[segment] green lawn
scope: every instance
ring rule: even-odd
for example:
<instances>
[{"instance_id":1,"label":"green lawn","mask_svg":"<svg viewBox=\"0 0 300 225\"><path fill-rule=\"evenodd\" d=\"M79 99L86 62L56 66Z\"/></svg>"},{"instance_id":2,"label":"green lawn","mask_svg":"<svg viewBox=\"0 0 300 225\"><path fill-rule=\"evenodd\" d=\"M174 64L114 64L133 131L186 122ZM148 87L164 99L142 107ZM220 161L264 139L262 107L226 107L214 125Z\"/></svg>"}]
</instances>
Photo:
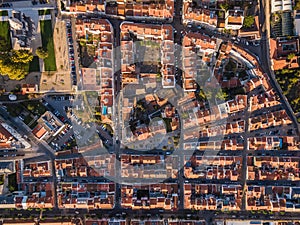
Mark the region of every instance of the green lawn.
<instances>
[{"instance_id":1,"label":"green lawn","mask_svg":"<svg viewBox=\"0 0 300 225\"><path fill-rule=\"evenodd\" d=\"M8 11L4 10L5 11L0 11L0 16L8 16Z\"/></svg>"},{"instance_id":2,"label":"green lawn","mask_svg":"<svg viewBox=\"0 0 300 225\"><path fill-rule=\"evenodd\" d=\"M12 46L11 47L10 30L9 22L7 21L3 21L1 22L0 23L0 52L3 51L7 51L11 50Z\"/></svg>"},{"instance_id":3,"label":"green lawn","mask_svg":"<svg viewBox=\"0 0 300 225\"><path fill-rule=\"evenodd\" d=\"M34 116L33 114L29 114L29 115L25 117L23 122L31 129L33 130L36 126L38 123L37 121L34 121Z\"/></svg>"},{"instance_id":4,"label":"green lawn","mask_svg":"<svg viewBox=\"0 0 300 225\"><path fill-rule=\"evenodd\" d=\"M29 68L29 72L39 72L40 70L39 64L39 60L38 56L34 56L32 61L30 63Z\"/></svg>"},{"instance_id":5,"label":"green lawn","mask_svg":"<svg viewBox=\"0 0 300 225\"><path fill-rule=\"evenodd\" d=\"M15 104L6 104L7 110L12 117L16 117L20 115L23 109L22 107L18 106L17 105L17 108Z\"/></svg>"},{"instance_id":6,"label":"green lawn","mask_svg":"<svg viewBox=\"0 0 300 225\"><path fill-rule=\"evenodd\" d=\"M172 132L172 128L171 125L172 119L170 118L163 118L163 119L165 123L167 132Z\"/></svg>"},{"instance_id":7,"label":"green lawn","mask_svg":"<svg viewBox=\"0 0 300 225\"><path fill-rule=\"evenodd\" d=\"M47 71L56 71L57 67L56 66L55 55L54 48L53 35L52 24L51 20L42 20L40 21L40 25L42 40L42 45L45 50L46 48L48 52L48 56L45 60L44 58L44 70Z\"/></svg>"},{"instance_id":8,"label":"green lawn","mask_svg":"<svg viewBox=\"0 0 300 225\"><path fill-rule=\"evenodd\" d=\"M8 175L8 186L10 191L12 192L18 190L18 186L16 177L16 173Z\"/></svg>"},{"instance_id":9,"label":"green lawn","mask_svg":"<svg viewBox=\"0 0 300 225\"><path fill-rule=\"evenodd\" d=\"M24 108L25 108L29 111L35 115L40 116L46 112L46 109L44 105L40 102L38 101L32 100L30 101L25 101L20 104L24 106Z\"/></svg>"},{"instance_id":10,"label":"green lawn","mask_svg":"<svg viewBox=\"0 0 300 225\"><path fill-rule=\"evenodd\" d=\"M34 56L32 61L29 63L25 65L25 70L28 72L26 73L35 72L40 72L39 61L39 60L38 56Z\"/></svg>"},{"instance_id":11,"label":"green lawn","mask_svg":"<svg viewBox=\"0 0 300 225\"><path fill-rule=\"evenodd\" d=\"M33 118L30 113L29 115L25 117L23 122L27 125L33 120Z\"/></svg>"},{"instance_id":12,"label":"green lawn","mask_svg":"<svg viewBox=\"0 0 300 225\"><path fill-rule=\"evenodd\" d=\"M4 175L0 175L0 185L3 185L4 183Z\"/></svg>"},{"instance_id":13,"label":"green lawn","mask_svg":"<svg viewBox=\"0 0 300 225\"><path fill-rule=\"evenodd\" d=\"M50 9L45 9L47 10L38 10L38 14L39 16L42 15L50 15L51 13Z\"/></svg>"}]
</instances>

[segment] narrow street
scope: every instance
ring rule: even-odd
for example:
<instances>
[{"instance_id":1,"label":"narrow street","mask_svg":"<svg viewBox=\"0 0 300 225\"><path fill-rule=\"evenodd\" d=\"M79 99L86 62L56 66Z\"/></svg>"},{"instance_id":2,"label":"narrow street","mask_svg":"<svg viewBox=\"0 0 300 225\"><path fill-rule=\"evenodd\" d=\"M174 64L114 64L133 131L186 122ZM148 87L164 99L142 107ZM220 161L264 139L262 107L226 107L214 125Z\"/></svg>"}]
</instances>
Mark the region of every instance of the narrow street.
<instances>
[{"instance_id":1,"label":"narrow street","mask_svg":"<svg viewBox=\"0 0 300 225\"><path fill-rule=\"evenodd\" d=\"M270 19L269 14L270 16L270 0L261 0L260 3L260 13L259 17L260 19L260 23L262 26L262 31L261 29L262 36L261 43L262 53L260 57L262 62L261 61L261 65L263 69L269 76L270 82L272 86L280 98L281 101L288 115L292 120L293 121L293 125L297 128L297 132L299 136L300 135L300 131L299 124L295 115L289 103L286 98L283 94L282 90L279 85L277 81L276 82L275 74L272 68L270 54L270 33L271 35ZM268 53L266 54L263 53Z\"/></svg>"},{"instance_id":2,"label":"narrow street","mask_svg":"<svg viewBox=\"0 0 300 225\"><path fill-rule=\"evenodd\" d=\"M214 218L229 219L234 218L249 219L253 219L253 215L246 211L247 205L247 185L274 185L274 181L247 181L247 157L250 155L255 156L260 154L278 156L282 156L285 154L292 154L289 156L299 156L300 152L274 151L260 151L248 150L248 138L264 135L280 129L280 135L286 134L292 126L284 126L271 128L263 131L259 129L250 132L250 117L259 116L264 113L276 111L280 109L284 109L293 122L293 126L297 128L297 133L299 134L299 125L291 107L276 80L274 72L272 69L270 54L264 54L270 52L269 39L270 41L270 19L265 15L270 15L270 0L260 0L260 20L262 32L262 39L259 47L247 46L242 42L236 44L251 52L255 52L263 69L269 75L270 83L280 98L281 104L273 107L260 109L252 113L248 111L249 103L243 112L238 112L229 119L221 119L217 122L207 123L203 127L199 125L200 129L222 123L226 124L230 120L236 119L245 120L245 132L226 135L227 140L238 137L243 140L243 150L235 151L220 151L219 156L242 156L242 170L240 175L241 179L237 181L212 179L189 179L184 177L184 168L185 157L193 154L203 154L204 156L205 151L201 152L196 150L191 154L190 150L184 151L182 145L180 146L178 175L176 179L169 179L168 181L179 184L179 200L178 209L172 212L164 209L142 210L138 210L125 209L121 207L122 198L121 193L122 179L120 158L122 154L143 154L143 151L122 149L120 143L122 135L122 96L121 58L120 39L120 25L124 20L114 17L101 15L90 13L86 15L89 18L94 17L107 19L111 23L114 34L114 92L113 109L114 134L113 138L108 137L104 130L98 132L107 140L112 141L113 145L111 150L116 156L116 176L113 178L116 185L114 209L110 210L104 209L99 210L77 209L59 209L57 199L58 179L57 181L55 166L55 151L44 141L39 140L32 134L30 129L18 118L12 118L4 109L0 107L0 114L6 121L9 125L18 127L18 131L22 135L27 135L31 140L33 152L30 154L44 154L38 156L42 159L50 159L53 178L48 179L53 181L54 201L55 208L52 211L38 212L31 213L25 210L12 210L12 212L22 213L29 216L35 214L41 218L42 214L48 217L53 217L64 214L72 216L78 213L81 215L88 214L95 214L100 213L106 217L114 217L118 214L126 213L128 218L133 218L138 215L143 216L147 214L162 215L165 219L175 216L180 216L184 217L188 214L192 214L206 220L209 225ZM205 211L189 210L184 208L184 183L242 185L243 189L242 203L240 212L221 213L214 211ZM185 34L189 32L200 32L206 35L218 38L220 42L227 42L232 41L232 37L228 35L211 30L204 26L200 29L195 23L189 28L183 25L181 19L182 5L184 0L177 0L173 20L171 21L155 21L155 24L171 24L174 30L175 56L175 67L177 67L175 74L176 82L181 88L183 84L182 77L182 40ZM84 177L76 177L76 182L80 182L86 180L93 182L106 182L109 180L105 177L97 177L92 179ZM284 215L275 214L273 218L282 219L300 219L300 214L287 213ZM75 24L75 18L62 14L58 11L59 18L70 19L72 26L73 39L76 40ZM79 72L79 56L75 54L76 70L79 91L81 91L81 75ZM276 184L295 186L300 186L300 181L276 181ZM225 137L209 137L191 139L190 141L200 142L215 139L217 140ZM74 182L74 177L66 177L64 182ZM9 215L10 212L0 209L0 215ZM158 150L154 152L160 155L167 154L163 151ZM141 20L137 20L133 18L125 21L141 22ZM252 93L251 92L246 94L248 103ZM94 146L87 146L85 150L93 150ZM268 215L260 215L261 218L268 219ZM74 41L74 49L77 54L76 41ZM180 135L181 145L184 135ZM146 23L152 23L152 21L145 20Z\"/></svg>"}]
</instances>

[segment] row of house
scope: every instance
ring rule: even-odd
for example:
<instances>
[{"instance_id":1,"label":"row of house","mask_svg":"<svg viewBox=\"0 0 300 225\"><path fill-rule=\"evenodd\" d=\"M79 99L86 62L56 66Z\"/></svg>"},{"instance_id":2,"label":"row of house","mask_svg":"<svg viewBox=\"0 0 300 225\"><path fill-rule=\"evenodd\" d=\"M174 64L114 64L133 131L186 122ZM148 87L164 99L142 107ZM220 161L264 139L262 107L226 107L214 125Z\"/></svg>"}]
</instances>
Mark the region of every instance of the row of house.
<instances>
[{"instance_id":1,"label":"row of house","mask_svg":"<svg viewBox=\"0 0 300 225\"><path fill-rule=\"evenodd\" d=\"M211 156L212 157L206 156L199 156L195 155L195 156L185 158L184 175L186 178L193 179L226 179L236 181L241 178L242 166L242 158L239 156Z\"/></svg>"},{"instance_id":2,"label":"row of house","mask_svg":"<svg viewBox=\"0 0 300 225\"><path fill-rule=\"evenodd\" d=\"M242 150L244 149L244 145L243 140L239 140L235 138L234 138L223 140L223 138L220 138L220 140L210 140L206 141L200 140L190 141L183 143L183 149L186 150L198 150L202 151L209 150L229 150L231 151Z\"/></svg>"},{"instance_id":3,"label":"row of house","mask_svg":"<svg viewBox=\"0 0 300 225\"><path fill-rule=\"evenodd\" d=\"M73 3L69 6L69 11L74 13L78 13L78 14L87 12L90 13L94 12L97 13L128 18L137 18L144 19L150 17L154 19L172 20L174 11L174 0L167 0L163 2L151 1L130 1L118 0L116 1L111 1L107 3L104 1L86 1L84 4L83 2Z\"/></svg>"},{"instance_id":4,"label":"row of house","mask_svg":"<svg viewBox=\"0 0 300 225\"><path fill-rule=\"evenodd\" d=\"M287 124L291 124L292 122L290 118L287 114L285 110L279 110L281 111L272 112L268 113L258 116L250 118L249 124L250 130L251 131L259 129L264 129L268 128L272 126L278 126Z\"/></svg>"},{"instance_id":5,"label":"row of house","mask_svg":"<svg viewBox=\"0 0 300 225\"><path fill-rule=\"evenodd\" d=\"M246 210L270 210L276 212L280 211L293 212L299 212L300 208L299 201L300 194L300 190L298 187L280 186L247 186L247 193Z\"/></svg>"},{"instance_id":6,"label":"row of house","mask_svg":"<svg viewBox=\"0 0 300 225\"><path fill-rule=\"evenodd\" d=\"M195 105L191 103L188 105L184 105L187 107L184 107L185 111L188 115L188 117L187 118L183 118L183 128L186 129L196 126L206 125L210 123L214 123L215 121L220 120L224 118L227 118L229 114L236 113L236 112L245 110L247 106L247 96L245 95L236 95L235 99L230 100L226 102L222 103L218 105L213 105L208 109L209 108L201 109L197 104L195 107Z\"/></svg>"},{"instance_id":7,"label":"row of house","mask_svg":"<svg viewBox=\"0 0 300 225\"><path fill-rule=\"evenodd\" d=\"M115 155L106 154L108 155L104 155L94 156L76 157L64 159L55 159L55 167L57 174L61 177L87 177L94 176L92 177L107 176L115 176L115 160L116 162Z\"/></svg>"},{"instance_id":8,"label":"row of house","mask_svg":"<svg viewBox=\"0 0 300 225\"><path fill-rule=\"evenodd\" d=\"M266 137L252 137L248 138L248 142L247 140L248 145L247 149L252 150L273 150L277 149L277 150L281 149L286 150L299 150L299 139L298 137L290 136L284 136L280 137L276 136L270 136Z\"/></svg>"},{"instance_id":9,"label":"row of house","mask_svg":"<svg viewBox=\"0 0 300 225\"><path fill-rule=\"evenodd\" d=\"M152 184L143 186L139 185L123 185L121 188L121 205L123 208L142 209L157 209L174 210L178 208L178 194L179 188L177 183L161 183L159 184Z\"/></svg>"},{"instance_id":10,"label":"row of house","mask_svg":"<svg viewBox=\"0 0 300 225\"><path fill-rule=\"evenodd\" d=\"M251 96L249 100L249 106L248 111L252 112L258 110L266 108L275 106L281 104L278 96L272 88L271 90L270 90L258 95Z\"/></svg>"},{"instance_id":11,"label":"row of house","mask_svg":"<svg viewBox=\"0 0 300 225\"><path fill-rule=\"evenodd\" d=\"M116 188L114 183L89 183L67 182L63 182L59 184L58 197L57 201L60 208L69 208L100 209L113 209L115 202L115 188Z\"/></svg>"},{"instance_id":12,"label":"row of house","mask_svg":"<svg viewBox=\"0 0 300 225\"><path fill-rule=\"evenodd\" d=\"M166 157L162 155L158 156L152 155L121 155L121 177L140 178L177 178L178 170L178 156L173 156Z\"/></svg>"},{"instance_id":13,"label":"row of house","mask_svg":"<svg viewBox=\"0 0 300 225\"><path fill-rule=\"evenodd\" d=\"M101 219L86 219L85 224L88 225L163 225L167 223L167 224L172 225L206 225L206 224L205 220L182 219L176 219L168 218L168 220L167 221L163 219L155 218L145 218L141 219L133 218L129 220L130 219L118 219L114 218L106 219L108 218L103 218Z\"/></svg>"},{"instance_id":14,"label":"row of house","mask_svg":"<svg viewBox=\"0 0 300 225\"><path fill-rule=\"evenodd\" d=\"M212 9L208 9L207 6L200 6L196 5L192 0L183 0L183 20L185 23L192 22L209 25L210 27L220 29L227 29L238 30L242 28L244 19L244 11L239 8L241 7L234 7L234 9L228 9L228 10L217 8Z\"/></svg>"},{"instance_id":15,"label":"row of house","mask_svg":"<svg viewBox=\"0 0 300 225\"><path fill-rule=\"evenodd\" d=\"M182 55L183 77L183 87L185 91L195 91L197 88L197 80L199 80L199 77L204 76L204 72L209 73L209 69L203 62L207 63L211 62L213 54L216 52L218 47L216 38L213 38L200 33L193 33L191 32L183 37L182 46Z\"/></svg>"},{"instance_id":16,"label":"row of house","mask_svg":"<svg viewBox=\"0 0 300 225\"><path fill-rule=\"evenodd\" d=\"M244 119L239 121L228 122L225 124L226 123L219 125L208 125L200 130L201 131L190 130L184 131L183 136L184 134L184 140L199 138L203 138L207 137L218 136L228 135L234 133L243 133L245 130L245 123Z\"/></svg>"},{"instance_id":17,"label":"row of house","mask_svg":"<svg viewBox=\"0 0 300 225\"><path fill-rule=\"evenodd\" d=\"M120 36L121 40L121 67L122 85L131 84L138 84L141 80L142 74L143 72L143 77L151 77L151 74L157 75L158 73L162 75L161 81L164 88L175 87L174 51L173 34L173 30L172 26L168 25L135 24L137 23L124 22L120 25L121 32ZM147 60L143 55L144 59L138 58L140 48L137 46L136 41L140 44L145 44L146 49L150 50L152 46L157 46L159 48L153 56ZM153 69L146 69L147 65L151 65Z\"/></svg>"},{"instance_id":18,"label":"row of house","mask_svg":"<svg viewBox=\"0 0 300 225\"><path fill-rule=\"evenodd\" d=\"M247 161L247 179L250 180L300 180L299 165L299 158L295 157L285 157L265 156L248 156Z\"/></svg>"},{"instance_id":19,"label":"row of house","mask_svg":"<svg viewBox=\"0 0 300 225\"><path fill-rule=\"evenodd\" d=\"M133 218L129 220L130 219L120 219L112 218L108 219L104 218L106 219L86 219L85 224L88 225L162 225L166 224L173 225L206 225L206 224L205 220L182 219L175 219L169 218L167 221L163 219L150 218L140 219Z\"/></svg>"},{"instance_id":20,"label":"row of house","mask_svg":"<svg viewBox=\"0 0 300 225\"><path fill-rule=\"evenodd\" d=\"M240 210L242 203L243 190L241 185L233 185L211 184L188 184L184 184L184 209L205 210Z\"/></svg>"},{"instance_id":21,"label":"row of house","mask_svg":"<svg viewBox=\"0 0 300 225\"><path fill-rule=\"evenodd\" d=\"M75 26L76 32L78 39L87 39L90 34L93 38L93 42L94 43L90 44L96 47L96 58L97 56L96 64L96 68L82 68L81 70L83 86L84 90L89 90L98 91L99 95L100 109L101 115L107 117L113 113L114 80L114 67L113 60L114 62L113 41L114 43L113 29L109 21L105 19L77 19Z\"/></svg>"},{"instance_id":22,"label":"row of house","mask_svg":"<svg viewBox=\"0 0 300 225\"><path fill-rule=\"evenodd\" d=\"M23 171L23 176L26 177L47 177L52 176L52 167L50 161L47 161L43 162L36 162L30 163L27 165L25 167Z\"/></svg>"},{"instance_id":23,"label":"row of house","mask_svg":"<svg viewBox=\"0 0 300 225\"><path fill-rule=\"evenodd\" d=\"M20 190L13 193L14 199L13 197L14 203L16 208L28 209L29 208L53 208L55 199L54 198L54 186L53 182L31 182L29 183L23 183L19 185L21 185Z\"/></svg>"},{"instance_id":24,"label":"row of house","mask_svg":"<svg viewBox=\"0 0 300 225\"><path fill-rule=\"evenodd\" d=\"M115 192L116 184L111 182L58 182L57 190L58 192L58 197L57 201L60 208L108 209L113 209L115 200ZM206 209L215 210L240 210L241 205L242 189L241 185L204 184L198 183L184 183L184 205L185 209L202 210ZM158 183L160 184L140 185L121 185L121 204L123 208L142 209L157 209L176 210L178 206L179 187L177 183ZM284 187L278 186L274 187L256 186L247 186L247 210L254 210L269 209L268 206L274 211L297 211L300 207L297 200L300 196L300 189L297 187ZM31 208L52 208L55 203L53 182L20 182L20 190L12 193L12 197L0 198L0 204L2 208L11 208L13 207L26 209ZM270 173L277 173L273 180L284 178L288 172L290 177L294 176L295 180L299 180L299 159L292 157L266 157L248 157L247 163L247 179L252 180L253 173L260 173L256 178L262 180L266 179L270 180ZM222 176L222 171L226 170L237 171L236 178L242 173L240 172L242 156L229 156L207 157L195 155L190 158L186 157L184 172L186 177L186 169L192 168L201 171L217 171L213 176L204 179L229 179L234 182L238 180ZM137 156L132 158L132 163L138 162L154 163L162 159L149 156L142 157ZM29 163L23 167L25 168L29 167L33 168L37 167L37 163ZM16 163L17 171L21 170L22 163ZM47 163L41 163L41 167L46 167ZM17 173L17 180L19 180L19 173ZM129 160L128 157L122 160ZM264 173L268 173L265 177Z\"/></svg>"}]
</instances>

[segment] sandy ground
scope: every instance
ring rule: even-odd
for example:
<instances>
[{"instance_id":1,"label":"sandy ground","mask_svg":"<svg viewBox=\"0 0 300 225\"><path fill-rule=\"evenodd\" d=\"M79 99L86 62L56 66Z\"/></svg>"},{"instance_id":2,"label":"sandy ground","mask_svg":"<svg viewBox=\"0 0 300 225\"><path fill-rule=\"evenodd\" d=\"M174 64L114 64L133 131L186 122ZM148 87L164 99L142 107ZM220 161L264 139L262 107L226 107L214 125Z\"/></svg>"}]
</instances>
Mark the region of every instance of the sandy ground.
<instances>
[{"instance_id":1,"label":"sandy ground","mask_svg":"<svg viewBox=\"0 0 300 225\"><path fill-rule=\"evenodd\" d=\"M40 85L40 91L70 91L72 86L71 83L70 67L69 63L68 48L66 33L66 27L64 21L53 21L55 24L53 30L53 38L55 49L56 64L57 68L57 72L50 72L52 73L46 72L42 73Z\"/></svg>"},{"instance_id":2,"label":"sandy ground","mask_svg":"<svg viewBox=\"0 0 300 225\"><path fill-rule=\"evenodd\" d=\"M67 71L69 71L70 66L69 68L68 49L68 45L66 35L66 26L64 21L57 21L55 24L53 38L54 39L55 51L56 60L57 68L58 72Z\"/></svg>"}]
</instances>

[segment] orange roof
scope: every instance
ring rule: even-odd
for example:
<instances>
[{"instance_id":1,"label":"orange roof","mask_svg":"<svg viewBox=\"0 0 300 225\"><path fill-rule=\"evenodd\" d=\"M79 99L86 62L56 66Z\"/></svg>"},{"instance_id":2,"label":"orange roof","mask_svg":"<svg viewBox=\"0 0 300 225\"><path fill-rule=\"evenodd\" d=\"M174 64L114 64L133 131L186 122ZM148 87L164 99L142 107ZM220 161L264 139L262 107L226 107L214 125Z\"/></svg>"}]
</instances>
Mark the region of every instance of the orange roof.
<instances>
[{"instance_id":1,"label":"orange roof","mask_svg":"<svg viewBox=\"0 0 300 225\"><path fill-rule=\"evenodd\" d=\"M40 124L38 124L32 131L32 132L37 138L41 138L42 136L46 134L47 130Z\"/></svg>"}]
</instances>

